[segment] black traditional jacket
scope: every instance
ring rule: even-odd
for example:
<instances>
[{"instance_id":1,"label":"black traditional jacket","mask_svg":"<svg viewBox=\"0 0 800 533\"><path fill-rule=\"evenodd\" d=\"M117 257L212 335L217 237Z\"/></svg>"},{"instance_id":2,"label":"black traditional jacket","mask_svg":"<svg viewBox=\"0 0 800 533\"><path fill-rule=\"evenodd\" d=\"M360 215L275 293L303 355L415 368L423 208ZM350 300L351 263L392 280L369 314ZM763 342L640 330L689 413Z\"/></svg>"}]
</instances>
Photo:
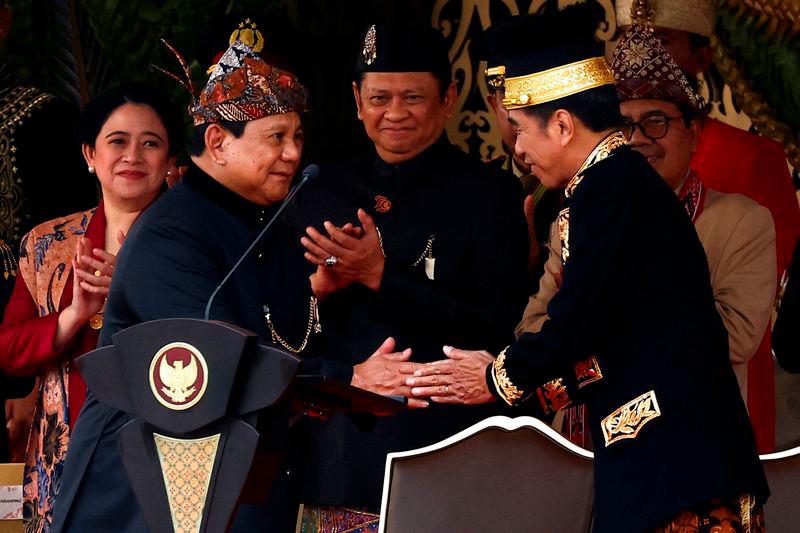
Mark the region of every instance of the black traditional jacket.
<instances>
[{"instance_id":1,"label":"black traditional jacket","mask_svg":"<svg viewBox=\"0 0 800 533\"><path fill-rule=\"evenodd\" d=\"M728 357L727 334L715 306L705 253L692 225L674 194L641 155L621 146L605 158L601 157L568 184L565 208L557 220L562 241L564 265L562 286L547 308L549 319L538 334L526 333L500 355L486 378L498 395L518 404L533 402L553 411L574 403L586 403L595 451L596 494L594 532L634 532L652 530L689 506L715 498L751 493L763 503L769 492L757 455L747 413Z\"/></svg>"},{"instance_id":2,"label":"black traditional jacket","mask_svg":"<svg viewBox=\"0 0 800 533\"><path fill-rule=\"evenodd\" d=\"M264 208L250 202L231 192L193 165L181 183L172 188L142 214L131 230L119 255L108 300L99 345L108 345L116 332L141 322L164 318L203 318L208 298L277 209L277 205ZM90 391L73 433L61 487L54 513L55 531L102 531L112 526L115 531L146 531L143 515L124 472L114 438L116 431L129 420L129 416L99 403ZM308 279L311 269L303 258L299 241L280 221L265 237L218 294L211 309L210 319L228 322L255 332L268 344L271 338L262 307L269 306L275 330L292 345L300 345L306 330L311 292ZM248 509L242 508L233 531L249 531L265 525L279 532L284 517L259 515L253 521ZM285 444L286 419L275 431L259 427L268 437L261 447L280 451Z\"/></svg>"},{"instance_id":3,"label":"black traditional jacket","mask_svg":"<svg viewBox=\"0 0 800 533\"><path fill-rule=\"evenodd\" d=\"M386 262L380 288L376 293L362 285L353 285L321 302L323 364L313 369L349 382L353 365L363 362L390 335L396 339L398 349L413 348L412 361L425 362L443 359L443 344L469 349L502 348L513 338L513 330L526 301L527 230L523 214L521 188L515 177L467 156L444 138L410 161L390 166L377 157L345 168L323 167L318 179L299 195L294 221L301 233L309 224L324 232L322 221L359 224L355 210L363 207L374 219L382 237ZM502 410L500 405L480 407L434 405L378 420L336 416L326 424L308 421L298 463L305 473L298 476L305 504L345 504L379 508L386 453L411 449L434 443Z\"/></svg>"}]
</instances>

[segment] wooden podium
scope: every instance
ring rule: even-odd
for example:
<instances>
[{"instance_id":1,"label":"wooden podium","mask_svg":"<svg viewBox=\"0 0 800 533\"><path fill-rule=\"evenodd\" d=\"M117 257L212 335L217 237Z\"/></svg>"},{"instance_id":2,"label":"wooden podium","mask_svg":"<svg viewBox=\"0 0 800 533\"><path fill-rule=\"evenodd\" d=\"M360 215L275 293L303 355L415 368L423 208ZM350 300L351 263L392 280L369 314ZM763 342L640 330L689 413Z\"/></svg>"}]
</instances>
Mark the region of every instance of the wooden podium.
<instances>
[{"instance_id":1,"label":"wooden podium","mask_svg":"<svg viewBox=\"0 0 800 533\"><path fill-rule=\"evenodd\" d=\"M290 421L304 413L321 414L332 411L365 412L385 416L406 408L403 399L377 395L328 378L313 376L296 377L301 360L279 349L259 344L256 334L226 323L189 319L165 319L135 325L112 336L112 345L91 352L75 360L86 383L99 401L135 417L119 430L116 436L125 470L152 533L225 531L231 521L259 444L284 441ZM267 489L273 477L260 475L257 481Z\"/></svg>"}]
</instances>

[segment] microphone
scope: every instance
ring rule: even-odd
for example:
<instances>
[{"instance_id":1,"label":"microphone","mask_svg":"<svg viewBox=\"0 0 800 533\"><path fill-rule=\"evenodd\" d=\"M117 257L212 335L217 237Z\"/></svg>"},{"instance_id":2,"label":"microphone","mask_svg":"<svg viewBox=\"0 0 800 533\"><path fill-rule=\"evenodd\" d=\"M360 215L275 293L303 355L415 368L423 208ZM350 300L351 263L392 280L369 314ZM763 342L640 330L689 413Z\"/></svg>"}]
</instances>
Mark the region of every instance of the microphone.
<instances>
[{"instance_id":1,"label":"microphone","mask_svg":"<svg viewBox=\"0 0 800 533\"><path fill-rule=\"evenodd\" d=\"M215 289L211 295L205 308L204 320L209 320L211 307L215 297L224 285L269 230L273 224L280 216L283 211L292 201L294 197L303 185L310 179L316 177L319 173L319 167L315 164L310 164L302 171L301 180L289 193L280 207L267 224L256 237L250 245Z\"/></svg>"}]
</instances>

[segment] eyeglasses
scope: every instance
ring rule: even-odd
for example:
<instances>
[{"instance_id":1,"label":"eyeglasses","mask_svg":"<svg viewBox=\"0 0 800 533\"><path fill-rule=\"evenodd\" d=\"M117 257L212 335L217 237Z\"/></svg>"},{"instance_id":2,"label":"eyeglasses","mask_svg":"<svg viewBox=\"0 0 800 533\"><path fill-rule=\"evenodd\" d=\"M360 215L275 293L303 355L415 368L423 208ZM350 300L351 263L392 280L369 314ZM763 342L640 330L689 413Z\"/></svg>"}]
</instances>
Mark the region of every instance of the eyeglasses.
<instances>
[{"instance_id":1,"label":"eyeglasses","mask_svg":"<svg viewBox=\"0 0 800 533\"><path fill-rule=\"evenodd\" d=\"M654 141L665 137L668 132L670 120L683 119L682 116L671 117L664 115L651 115L638 122L627 122L623 123L621 130L627 140L630 141L637 127L646 138Z\"/></svg>"}]
</instances>

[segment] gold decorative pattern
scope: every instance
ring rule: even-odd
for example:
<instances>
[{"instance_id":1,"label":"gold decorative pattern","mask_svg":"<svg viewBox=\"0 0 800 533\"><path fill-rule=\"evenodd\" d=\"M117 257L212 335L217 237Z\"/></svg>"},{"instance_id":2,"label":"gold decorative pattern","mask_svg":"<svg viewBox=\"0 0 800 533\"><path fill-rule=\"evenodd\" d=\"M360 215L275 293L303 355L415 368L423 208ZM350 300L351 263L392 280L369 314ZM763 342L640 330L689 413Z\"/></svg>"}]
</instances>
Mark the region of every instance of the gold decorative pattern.
<instances>
[{"instance_id":1,"label":"gold decorative pattern","mask_svg":"<svg viewBox=\"0 0 800 533\"><path fill-rule=\"evenodd\" d=\"M569 221L570 213L569 208L565 208L559 212L556 221L561 247L561 256L562 266L566 263L569 258Z\"/></svg>"},{"instance_id":2,"label":"gold decorative pattern","mask_svg":"<svg viewBox=\"0 0 800 533\"><path fill-rule=\"evenodd\" d=\"M212 472L219 444L220 434L198 439L177 439L153 433L166 489L173 526L175 533L188 533L199 532Z\"/></svg>"},{"instance_id":3,"label":"gold decorative pattern","mask_svg":"<svg viewBox=\"0 0 800 533\"><path fill-rule=\"evenodd\" d=\"M565 197L570 198L583 179L585 171L594 165L610 156L617 149L627 144L624 134L620 131L615 131L606 136L593 150L589 155L575 174L566 185L565 192Z\"/></svg>"},{"instance_id":4,"label":"gold decorative pattern","mask_svg":"<svg viewBox=\"0 0 800 533\"><path fill-rule=\"evenodd\" d=\"M575 374L577 382L577 385L579 389L591 383L601 380L603 376L599 363L596 357L592 356L588 360L580 362L575 365Z\"/></svg>"},{"instance_id":5,"label":"gold decorative pattern","mask_svg":"<svg viewBox=\"0 0 800 533\"><path fill-rule=\"evenodd\" d=\"M568 394L567 388L563 384L563 379L559 378L546 383L537 389L537 395L545 415L561 410L572 404L572 401Z\"/></svg>"},{"instance_id":6,"label":"gold decorative pattern","mask_svg":"<svg viewBox=\"0 0 800 533\"><path fill-rule=\"evenodd\" d=\"M40 108L55 97L34 88L17 87L4 92L0 91L0 238L4 238L12 249L18 246L21 235L22 222L28 217L22 186L22 180L17 163L17 150L15 138L16 128L23 126L25 120L31 117L33 111Z\"/></svg>"},{"instance_id":7,"label":"gold decorative pattern","mask_svg":"<svg viewBox=\"0 0 800 533\"><path fill-rule=\"evenodd\" d=\"M595 57L527 75L505 79L505 96L502 103L509 109L514 109L536 105L556 100L594 88L614 83L614 77L609 68L604 57Z\"/></svg>"},{"instance_id":8,"label":"gold decorative pattern","mask_svg":"<svg viewBox=\"0 0 800 533\"><path fill-rule=\"evenodd\" d=\"M493 381L497 391L501 397L507 404L512 405L522 397L524 393L514 385L508 377L506 369L504 368L507 346L497 357L493 364L492 373Z\"/></svg>"},{"instance_id":9,"label":"gold decorative pattern","mask_svg":"<svg viewBox=\"0 0 800 533\"><path fill-rule=\"evenodd\" d=\"M600 421L606 447L620 440L636 438L643 427L649 422L662 415L654 390L651 390L625 404Z\"/></svg>"},{"instance_id":10,"label":"gold decorative pattern","mask_svg":"<svg viewBox=\"0 0 800 533\"><path fill-rule=\"evenodd\" d=\"M491 67L485 69L485 75L486 83L495 90L499 90L504 87L505 79L505 66L501 66Z\"/></svg>"}]
</instances>

